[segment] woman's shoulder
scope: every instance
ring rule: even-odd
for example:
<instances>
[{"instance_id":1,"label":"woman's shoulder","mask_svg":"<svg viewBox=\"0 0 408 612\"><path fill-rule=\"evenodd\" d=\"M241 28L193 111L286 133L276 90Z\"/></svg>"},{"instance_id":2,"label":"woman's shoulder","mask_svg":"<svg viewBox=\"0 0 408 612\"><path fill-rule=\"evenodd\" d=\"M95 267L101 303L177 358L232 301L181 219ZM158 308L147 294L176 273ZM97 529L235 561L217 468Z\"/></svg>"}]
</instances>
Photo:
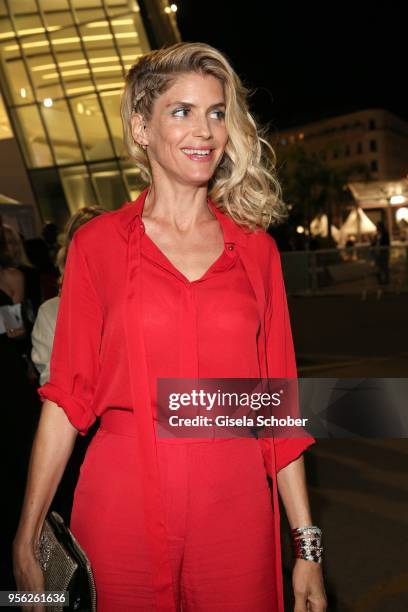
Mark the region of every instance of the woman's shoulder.
<instances>
[{"instance_id":1,"label":"woman's shoulder","mask_svg":"<svg viewBox=\"0 0 408 612\"><path fill-rule=\"evenodd\" d=\"M256 230L248 234L248 243L251 248L255 250L258 256L265 257L269 259L275 259L279 254L279 252L275 238L265 229L258 226Z\"/></svg>"},{"instance_id":2,"label":"woman's shoulder","mask_svg":"<svg viewBox=\"0 0 408 612\"><path fill-rule=\"evenodd\" d=\"M115 216L120 209L113 211L107 211L93 218L82 225L76 230L74 236L75 242L82 245L85 243L92 243L92 241L99 241L102 236L106 236L106 232L111 233L114 228L114 222Z\"/></svg>"},{"instance_id":3,"label":"woman's shoulder","mask_svg":"<svg viewBox=\"0 0 408 612\"><path fill-rule=\"evenodd\" d=\"M90 255L94 254L100 256L106 255L110 256L115 250L119 243L121 243L126 236L126 223L130 218L134 210L129 202L125 202L118 209L107 211L88 221L76 230L73 239L82 252Z\"/></svg>"}]
</instances>

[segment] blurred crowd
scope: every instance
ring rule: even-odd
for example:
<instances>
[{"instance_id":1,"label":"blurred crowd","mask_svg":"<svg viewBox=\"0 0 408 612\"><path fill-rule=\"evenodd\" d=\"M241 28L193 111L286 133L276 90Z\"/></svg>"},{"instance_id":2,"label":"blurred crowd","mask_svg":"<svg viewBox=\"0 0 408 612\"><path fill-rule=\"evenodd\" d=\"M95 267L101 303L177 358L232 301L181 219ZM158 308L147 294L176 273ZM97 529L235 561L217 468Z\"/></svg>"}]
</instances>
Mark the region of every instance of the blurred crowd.
<instances>
[{"instance_id":1,"label":"blurred crowd","mask_svg":"<svg viewBox=\"0 0 408 612\"><path fill-rule=\"evenodd\" d=\"M27 239L13 227L0 220L0 368L2 419L0 451L0 483L6 502L3 507L5 513L0 536L0 550L11 550L11 542L17 527L29 465L31 447L40 416L42 403L36 389L48 381L50 372L50 361L66 260L70 244L75 232L80 226L106 211L95 206L81 208L69 218L64 228L59 228L52 222L45 223L38 238ZM10 557L2 555L0 562L0 589L13 589L13 580ZM64 508L58 509L64 514Z\"/></svg>"}]
</instances>

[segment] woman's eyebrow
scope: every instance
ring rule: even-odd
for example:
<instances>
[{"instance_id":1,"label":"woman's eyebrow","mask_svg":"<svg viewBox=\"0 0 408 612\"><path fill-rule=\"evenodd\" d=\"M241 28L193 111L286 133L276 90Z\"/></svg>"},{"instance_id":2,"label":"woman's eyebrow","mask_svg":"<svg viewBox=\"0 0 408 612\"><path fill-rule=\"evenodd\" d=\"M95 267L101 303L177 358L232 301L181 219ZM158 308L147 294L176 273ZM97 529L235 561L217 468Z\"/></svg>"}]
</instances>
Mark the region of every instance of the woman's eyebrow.
<instances>
[{"instance_id":1,"label":"woman's eyebrow","mask_svg":"<svg viewBox=\"0 0 408 612\"><path fill-rule=\"evenodd\" d=\"M166 108L171 106L178 105L182 105L192 107L196 107L196 105L192 103L185 101L176 101L166 104ZM222 106L226 107L225 102L221 101L219 102L214 104L208 107L208 110L213 108Z\"/></svg>"}]
</instances>

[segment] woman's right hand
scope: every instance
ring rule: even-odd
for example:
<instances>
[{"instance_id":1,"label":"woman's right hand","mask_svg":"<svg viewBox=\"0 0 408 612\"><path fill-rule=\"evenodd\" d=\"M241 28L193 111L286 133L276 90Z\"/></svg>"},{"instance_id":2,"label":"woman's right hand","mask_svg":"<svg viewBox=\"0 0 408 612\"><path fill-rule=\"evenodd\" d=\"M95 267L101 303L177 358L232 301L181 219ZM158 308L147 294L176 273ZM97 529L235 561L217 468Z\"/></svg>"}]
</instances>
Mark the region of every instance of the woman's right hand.
<instances>
[{"instance_id":1,"label":"woman's right hand","mask_svg":"<svg viewBox=\"0 0 408 612\"><path fill-rule=\"evenodd\" d=\"M17 540L13 544L13 570L16 583L16 590L21 591L28 591L43 592L45 588L44 574L31 546L20 544ZM46 606L38 603L31 606L26 605L21 609L25 612L46 612Z\"/></svg>"}]
</instances>

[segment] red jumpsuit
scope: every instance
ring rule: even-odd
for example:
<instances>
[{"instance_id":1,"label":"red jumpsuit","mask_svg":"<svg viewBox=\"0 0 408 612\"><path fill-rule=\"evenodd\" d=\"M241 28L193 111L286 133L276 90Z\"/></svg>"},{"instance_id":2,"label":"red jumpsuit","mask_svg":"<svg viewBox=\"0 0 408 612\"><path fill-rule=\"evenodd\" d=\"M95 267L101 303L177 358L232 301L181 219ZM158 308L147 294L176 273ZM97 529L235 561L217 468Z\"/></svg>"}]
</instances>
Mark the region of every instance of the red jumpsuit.
<instances>
[{"instance_id":1,"label":"red jumpsuit","mask_svg":"<svg viewBox=\"0 0 408 612\"><path fill-rule=\"evenodd\" d=\"M226 248L200 279L189 283L146 234L141 216L147 189L135 202L92 220L76 232L68 254L51 362L51 378L39 391L42 399L48 398L59 404L80 433L85 434L98 415L102 423L86 454L76 489L70 527L85 549L94 568L98 599L98 612L154 610L283 612L283 604L276 472L315 442L312 437L289 439L161 439L156 436L156 382L159 377L206 378L247 378L296 376L292 341L279 259L274 241L263 231L247 233L208 200L209 206L221 224ZM271 499L266 473L273 478L273 494Z\"/></svg>"}]
</instances>

